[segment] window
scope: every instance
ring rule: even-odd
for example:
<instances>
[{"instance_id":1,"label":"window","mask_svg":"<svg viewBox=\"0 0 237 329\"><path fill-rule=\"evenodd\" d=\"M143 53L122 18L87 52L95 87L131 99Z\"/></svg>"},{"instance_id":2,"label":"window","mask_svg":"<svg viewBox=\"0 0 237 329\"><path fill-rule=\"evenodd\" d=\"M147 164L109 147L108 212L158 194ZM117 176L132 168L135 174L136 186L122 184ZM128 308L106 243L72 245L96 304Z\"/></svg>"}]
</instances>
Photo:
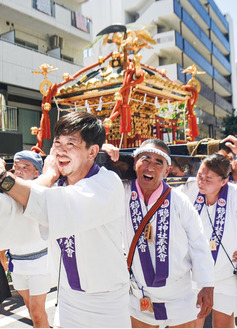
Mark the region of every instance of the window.
<instances>
[{"instance_id":1,"label":"window","mask_svg":"<svg viewBox=\"0 0 237 329\"><path fill-rule=\"evenodd\" d=\"M5 96L4 95L0 93L0 130L3 131L17 131L17 108L8 106L6 106Z\"/></svg>"},{"instance_id":2,"label":"window","mask_svg":"<svg viewBox=\"0 0 237 329\"><path fill-rule=\"evenodd\" d=\"M65 55L61 55L61 58L66 61L72 63L74 63L74 59L71 57Z\"/></svg>"},{"instance_id":3,"label":"window","mask_svg":"<svg viewBox=\"0 0 237 329\"><path fill-rule=\"evenodd\" d=\"M36 50L38 50L38 45L36 45L27 41L16 38L15 41L16 44L21 45L28 48Z\"/></svg>"},{"instance_id":4,"label":"window","mask_svg":"<svg viewBox=\"0 0 237 329\"><path fill-rule=\"evenodd\" d=\"M19 117L18 115L19 121L19 133L20 131L23 135L23 143L26 144L34 145L37 141L36 136L32 135L31 134L31 127L35 126L38 127L39 127L41 112L37 111L28 110L20 108L19 109Z\"/></svg>"}]
</instances>

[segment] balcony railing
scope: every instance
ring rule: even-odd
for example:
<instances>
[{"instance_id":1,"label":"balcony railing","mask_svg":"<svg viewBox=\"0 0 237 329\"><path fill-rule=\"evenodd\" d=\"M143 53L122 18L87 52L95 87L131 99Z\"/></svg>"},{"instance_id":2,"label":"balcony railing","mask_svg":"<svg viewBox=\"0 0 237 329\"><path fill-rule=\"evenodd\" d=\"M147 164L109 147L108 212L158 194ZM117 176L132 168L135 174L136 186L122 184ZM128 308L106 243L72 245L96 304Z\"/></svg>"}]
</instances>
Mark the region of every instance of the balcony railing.
<instances>
[{"instance_id":1,"label":"balcony railing","mask_svg":"<svg viewBox=\"0 0 237 329\"><path fill-rule=\"evenodd\" d=\"M182 71L184 70L181 65L177 64L177 74L178 80L179 80L183 83L187 82L185 80L185 75Z\"/></svg>"},{"instance_id":2,"label":"balcony railing","mask_svg":"<svg viewBox=\"0 0 237 329\"><path fill-rule=\"evenodd\" d=\"M188 13L185 9L182 9L183 13L183 21L184 23L193 33L205 46L211 53L212 50L212 45L211 41L202 29L193 19Z\"/></svg>"},{"instance_id":3,"label":"balcony railing","mask_svg":"<svg viewBox=\"0 0 237 329\"><path fill-rule=\"evenodd\" d=\"M212 77L213 77L213 66L197 51L190 43L185 40L184 41L184 46L183 48L185 53L198 65Z\"/></svg>"},{"instance_id":4,"label":"balcony railing","mask_svg":"<svg viewBox=\"0 0 237 329\"><path fill-rule=\"evenodd\" d=\"M181 20L182 14L182 8L180 4L180 3L177 2L177 0L174 0L173 4L174 6L174 12Z\"/></svg>"},{"instance_id":5,"label":"balcony railing","mask_svg":"<svg viewBox=\"0 0 237 329\"><path fill-rule=\"evenodd\" d=\"M228 32L229 30L229 25L227 21L220 11L216 4L213 0L208 0L209 5L210 5L218 17L219 19L222 23L226 29Z\"/></svg>"},{"instance_id":6,"label":"balcony railing","mask_svg":"<svg viewBox=\"0 0 237 329\"><path fill-rule=\"evenodd\" d=\"M220 40L228 52L230 52L230 46L229 42L223 34L216 24L212 19L211 22L211 29L219 40Z\"/></svg>"},{"instance_id":7,"label":"balcony railing","mask_svg":"<svg viewBox=\"0 0 237 329\"><path fill-rule=\"evenodd\" d=\"M213 43L213 50L212 52L213 54L216 58L225 68L230 74L231 72L231 65L230 63L226 58Z\"/></svg>"},{"instance_id":8,"label":"balcony railing","mask_svg":"<svg viewBox=\"0 0 237 329\"><path fill-rule=\"evenodd\" d=\"M91 30L91 20L88 18L84 16L79 12L71 11L71 25L85 32L90 34Z\"/></svg>"},{"instance_id":9,"label":"balcony railing","mask_svg":"<svg viewBox=\"0 0 237 329\"><path fill-rule=\"evenodd\" d=\"M64 18L67 19L67 18L71 20L71 25L76 28L90 34L91 30L91 20L88 18L84 16L78 11L73 11L66 7L66 6L59 4L54 1L50 0L44 1L36 0L32 0L32 4L33 8L47 15L54 17L54 18L59 19L58 16L59 11L62 15L62 9L64 12Z\"/></svg>"},{"instance_id":10,"label":"balcony railing","mask_svg":"<svg viewBox=\"0 0 237 329\"><path fill-rule=\"evenodd\" d=\"M17 123L17 109L16 107L12 107L1 105L0 106L0 131L17 131L18 124Z\"/></svg>"},{"instance_id":11,"label":"balcony railing","mask_svg":"<svg viewBox=\"0 0 237 329\"><path fill-rule=\"evenodd\" d=\"M220 72L214 68L213 72L213 76L216 81L231 94L232 92L231 83L227 80L226 79L221 73L220 75Z\"/></svg>"},{"instance_id":12,"label":"balcony railing","mask_svg":"<svg viewBox=\"0 0 237 329\"><path fill-rule=\"evenodd\" d=\"M53 4L52 0L44 1L33 0L32 2L33 8L38 10L48 15L53 16L54 16Z\"/></svg>"},{"instance_id":13,"label":"balcony railing","mask_svg":"<svg viewBox=\"0 0 237 329\"><path fill-rule=\"evenodd\" d=\"M210 17L206 11L203 6L199 1L195 0L189 0L189 1L198 14L199 14L208 26L210 27Z\"/></svg>"}]
</instances>

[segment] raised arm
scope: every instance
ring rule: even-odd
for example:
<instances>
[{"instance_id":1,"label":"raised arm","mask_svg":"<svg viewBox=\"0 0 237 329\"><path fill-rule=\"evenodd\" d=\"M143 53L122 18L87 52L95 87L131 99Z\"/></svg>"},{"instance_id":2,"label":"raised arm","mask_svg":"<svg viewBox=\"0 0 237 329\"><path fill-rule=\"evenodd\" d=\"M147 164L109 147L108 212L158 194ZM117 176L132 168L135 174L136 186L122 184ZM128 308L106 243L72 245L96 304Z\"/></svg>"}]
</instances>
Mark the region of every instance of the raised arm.
<instances>
[{"instance_id":1,"label":"raised arm","mask_svg":"<svg viewBox=\"0 0 237 329\"><path fill-rule=\"evenodd\" d=\"M0 188L15 200L21 204L25 207L27 205L31 189L31 184L36 184L41 185L47 187L51 187L58 178L60 174L56 166L55 162L54 157L50 155L46 158L44 168L43 174L39 176L40 177L33 181L26 181L20 178L16 177L10 172L5 172L5 168L6 162L2 159L0 159L0 177L2 172L3 174L0 180L0 187L2 182L6 176L10 177L10 178L14 185L12 187L8 192L4 188Z\"/></svg>"},{"instance_id":2,"label":"raised arm","mask_svg":"<svg viewBox=\"0 0 237 329\"><path fill-rule=\"evenodd\" d=\"M11 196L11 197L24 206L26 206L28 201L31 186L30 182L24 180L20 178L15 177L12 173L8 172L6 172L5 168L6 162L2 159L0 159L0 176L2 176L0 180L0 187L2 186L2 190ZM14 185L12 187L8 192L4 188L3 190L3 185L2 183L6 177L10 177L11 180Z\"/></svg>"}]
</instances>

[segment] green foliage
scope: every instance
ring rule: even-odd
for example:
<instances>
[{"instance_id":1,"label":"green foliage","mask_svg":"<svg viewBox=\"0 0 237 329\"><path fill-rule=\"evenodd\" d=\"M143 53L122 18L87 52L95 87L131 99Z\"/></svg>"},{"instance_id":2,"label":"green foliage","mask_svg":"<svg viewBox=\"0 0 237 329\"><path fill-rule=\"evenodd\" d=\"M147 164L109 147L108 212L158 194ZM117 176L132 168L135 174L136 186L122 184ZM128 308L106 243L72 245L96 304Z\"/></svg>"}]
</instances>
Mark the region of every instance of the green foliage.
<instances>
[{"instance_id":1,"label":"green foliage","mask_svg":"<svg viewBox=\"0 0 237 329\"><path fill-rule=\"evenodd\" d=\"M160 108L159 111L158 115L163 118L174 120L177 120L177 126L181 128L183 128L184 124L184 117L185 119L185 125L187 126L188 124L186 116L187 114L187 110L185 106L185 103L179 103L181 104L173 105L170 108L170 109L166 106Z\"/></svg>"},{"instance_id":2,"label":"green foliage","mask_svg":"<svg viewBox=\"0 0 237 329\"><path fill-rule=\"evenodd\" d=\"M9 283L13 281L12 280L11 273L8 269L6 274L7 278L7 279Z\"/></svg>"},{"instance_id":3,"label":"green foliage","mask_svg":"<svg viewBox=\"0 0 237 329\"><path fill-rule=\"evenodd\" d=\"M237 116L233 113L235 113L235 109L232 110L232 114L231 116L229 115L223 118L223 133L222 131L223 137L230 135L236 135L237 133Z\"/></svg>"}]
</instances>

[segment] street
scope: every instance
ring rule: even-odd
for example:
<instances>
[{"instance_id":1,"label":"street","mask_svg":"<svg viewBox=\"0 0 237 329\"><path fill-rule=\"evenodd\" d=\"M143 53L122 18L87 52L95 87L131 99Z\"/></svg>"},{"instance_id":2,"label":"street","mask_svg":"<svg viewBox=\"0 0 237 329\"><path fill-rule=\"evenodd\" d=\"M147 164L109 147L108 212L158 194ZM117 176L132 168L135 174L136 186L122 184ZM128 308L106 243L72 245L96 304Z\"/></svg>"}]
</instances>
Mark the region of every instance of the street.
<instances>
[{"instance_id":1,"label":"street","mask_svg":"<svg viewBox=\"0 0 237 329\"><path fill-rule=\"evenodd\" d=\"M29 316L28 310L27 309L23 302L23 300L19 294L11 287L12 297L4 301L0 306L0 328L23 328L32 327L32 322ZM48 316L50 326L53 326L53 322L55 311L55 306L57 295L56 287L48 293L46 301L46 309Z\"/></svg>"}]
</instances>

